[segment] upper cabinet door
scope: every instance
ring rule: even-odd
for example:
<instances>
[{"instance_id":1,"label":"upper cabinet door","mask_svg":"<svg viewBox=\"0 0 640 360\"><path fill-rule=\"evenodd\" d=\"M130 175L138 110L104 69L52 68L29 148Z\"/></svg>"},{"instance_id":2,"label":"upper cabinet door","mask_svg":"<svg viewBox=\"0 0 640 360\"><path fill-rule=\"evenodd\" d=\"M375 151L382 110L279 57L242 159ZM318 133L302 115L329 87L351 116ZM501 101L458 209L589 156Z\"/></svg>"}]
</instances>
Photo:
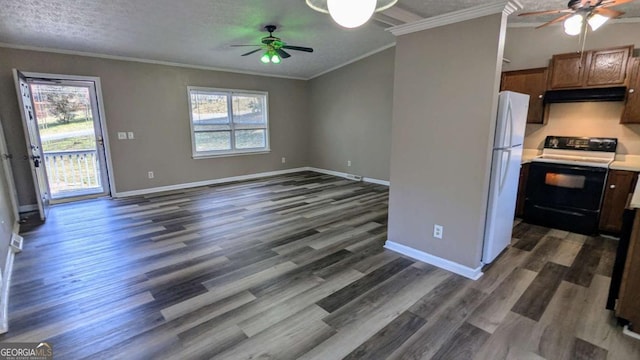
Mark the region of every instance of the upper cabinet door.
<instances>
[{"instance_id":1,"label":"upper cabinet door","mask_svg":"<svg viewBox=\"0 0 640 360\"><path fill-rule=\"evenodd\" d=\"M509 90L530 95L527 123L543 123L543 99L547 84L547 76L548 72L547 68L530 69L515 71L510 71L502 73L501 91Z\"/></svg>"},{"instance_id":2,"label":"upper cabinet door","mask_svg":"<svg viewBox=\"0 0 640 360\"><path fill-rule=\"evenodd\" d=\"M621 118L621 123L631 124L632 123L640 124L640 58L631 58L629 61L629 86L627 92L627 98L623 114Z\"/></svg>"},{"instance_id":3,"label":"upper cabinet door","mask_svg":"<svg viewBox=\"0 0 640 360\"><path fill-rule=\"evenodd\" d=\"M586 86L593 87L597 87L619 85L625 85L628 59L632 56L633 46L628 46L614 49L596 50L591 52L589 71L587 77Z\"/></svg>"},{"instance_id":4,"label":"upper cabinet door","mask_svg":"<svg viewBox=\"0 0 640 360\"><path fill-rule=\"evenodd\" d=\"M549 89L558 89L582 87L584 83L585 67L588 62L590 53L586 52L584 54L578 53L574 53L553 55L550 68L549 83Z\"/></svg>"}]
</instances>

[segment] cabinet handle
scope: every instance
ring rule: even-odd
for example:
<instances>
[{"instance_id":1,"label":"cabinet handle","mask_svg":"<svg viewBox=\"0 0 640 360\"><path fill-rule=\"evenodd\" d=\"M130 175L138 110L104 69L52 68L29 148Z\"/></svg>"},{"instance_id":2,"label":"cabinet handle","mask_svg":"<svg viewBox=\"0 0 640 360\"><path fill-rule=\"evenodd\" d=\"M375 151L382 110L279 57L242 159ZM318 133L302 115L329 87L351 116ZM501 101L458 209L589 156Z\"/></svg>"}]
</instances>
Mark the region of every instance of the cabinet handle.
<instances>
[{"instance_id":1,"label":"cabinet handle","mask_svg":"<svg viewBox=\"0 0 640 360\"><path fill-rule=\"evenodd\" d=\"M610 189L615 189L616 187L615 183L614 185L613 183L611 186L610 184Z\"/></svg>"},{"instance_id":2,"label":"cabinet handle","mask_svg":"<svg viewBox=\"0 0 640 360\"><path fill-rule=\"evenodd\" d=\"M636 91L633 89L629 89L629 93L632 94Z\"/></svg>"},{"instance_id":3,"label":"cabinet handle","mask_svg":"<svg viewBox=\"0 0 640 360\"><path fill-rule=\"evenodd\" d=\"M538 95L538 98L541 99L543 98L543 95Z\"/></svg>"}]
</instances>

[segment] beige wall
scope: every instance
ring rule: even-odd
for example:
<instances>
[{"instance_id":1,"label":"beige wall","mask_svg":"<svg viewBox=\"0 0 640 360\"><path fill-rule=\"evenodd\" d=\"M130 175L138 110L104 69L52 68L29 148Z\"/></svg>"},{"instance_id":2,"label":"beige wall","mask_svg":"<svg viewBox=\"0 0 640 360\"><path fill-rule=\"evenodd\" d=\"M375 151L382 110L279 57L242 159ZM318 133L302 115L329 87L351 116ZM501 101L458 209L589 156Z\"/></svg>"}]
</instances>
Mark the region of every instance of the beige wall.
<instances>
[{"instance_id":1,"label":"beige wall","mask_svg":"<svg viewBox=\"0 0 640 360\"><path fill-rule=\"evenodd\" d=\"M565 136L614 137L619 139L617 154L631 154L640 155L640 125L621 125L619 121L624 106L622 102L593 102L585 103L551 104L548 123L544 125L528 124L524 143L524 147L542 149L546 135Z\"/></svg>"},{"instance_id":2,"label":"beige wall","mask_svg":"<svg viewBox=\"0 0 640 360\"><path fill-rule=\"evenodd\" d=\"M594 136L615 137L619 139L618 154L640 154L640 125L623 125L619 124L623 105L620 101L610 103L590 103L552 104L549 119L545 125L527 125L524 147L542 149L544 139L547 135L570 136ZM565 35L562 26L551 26L543 29L523 28L508 28L505 49L505 57L512 62L504 65L503 70L515 70L547 66L553 54L566 53L578 51L577 38ZM607 24L595 32L588 34L586 49L597 49L631 44L640 49L640 22L631 24Z\"/></svg>"},{"instance_id":3,"label":"beige wall","mask_svg":"<svg viewBox=\"0 0 640 360\"><path fill-rule=\"evenodd\" d=\"M24 138L11 71L15 67L23 71L101 77L108 133L114 169L116 191L121 192L299 167L308 165L308 123L307 82L295 80L140 63L78 56L0 48L0 115L5 126L9 148L15 159L14 171L21 205L35 203L28 163L21 158L26 154ZM195 160L191 159L191 144L186 86L198 86L269 91L271 154ZM134 131L136 140L117 140L118 131ZM147 179L147 171L155 171L155 179ZM281 157L287 157L287 164L281 164Z\"/></svg>"},{"instance_id":4,"label":"beige wall","mask_svg":"<svg viewBox=\"0 0 640 360\"><path fill-rule=\"evenodd\" d=\"M349 173L382 180L388 180L391 142L391 126L393 93L394 59L395 48L390 48L310 81L310 166ZM346 165L349 159L352 164L351 168Z\"/></svg>"},{"instance_id":5,"label":"beige wall","mask_svg":"<svg viewBox=\"0 0 640 360\"><path fill-rule=\"evenodd\" d=\"M393 108L389 240L473 268L480 266L490 169L491 150L497 107L497 97L502 48L501 33L504 29L500 14L481 18L397 37L395 67L395 89ZM444 225L444 239L436 239L432 237L434 223Z\"/></svg>"},{"instance_id":6,"label":"beige wall","mask_svg":"<svg viewBox=\"0 0 640 360\"><path fill-rule=\"evenodd\" d=\"M10 197L10 190L9 185L3 164L2 163L8 160L0 160L0 272L2 273L4 281L4 273L7 254L9 250L9 246L12 235L14 225L18 219L16 219L12 201ZM0 149L4 148L5 139L2 136L2 131L0 131Z\"/></svg>"}]
</instances>

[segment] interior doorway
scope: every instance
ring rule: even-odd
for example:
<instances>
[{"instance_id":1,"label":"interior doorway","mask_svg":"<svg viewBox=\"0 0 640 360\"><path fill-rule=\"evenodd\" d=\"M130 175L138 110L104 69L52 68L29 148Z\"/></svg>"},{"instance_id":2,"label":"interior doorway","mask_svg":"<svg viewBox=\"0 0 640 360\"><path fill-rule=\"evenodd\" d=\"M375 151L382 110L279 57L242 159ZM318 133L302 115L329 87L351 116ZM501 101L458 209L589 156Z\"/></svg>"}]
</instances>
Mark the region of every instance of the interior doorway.
<instances>
[{"instance_id":1,"label":"interior doorway","mask_svg":"<svg viewBox=\"0 0 640 360\"><path fill-rule=\"evenodd\" d=\"M28 85L28 96L31 103L32 124L25 126L29 143L27 147L38 149L38 153L32 156L32 167L45 175L35 176L33 181L43 183L38 186L44 202L64 202L110 195L111 191L110 187L107 149L103 115L100 99L99 79L93 78L58 75L23 73L18 72L20 79Z\"/></svg>"}]
</instances>

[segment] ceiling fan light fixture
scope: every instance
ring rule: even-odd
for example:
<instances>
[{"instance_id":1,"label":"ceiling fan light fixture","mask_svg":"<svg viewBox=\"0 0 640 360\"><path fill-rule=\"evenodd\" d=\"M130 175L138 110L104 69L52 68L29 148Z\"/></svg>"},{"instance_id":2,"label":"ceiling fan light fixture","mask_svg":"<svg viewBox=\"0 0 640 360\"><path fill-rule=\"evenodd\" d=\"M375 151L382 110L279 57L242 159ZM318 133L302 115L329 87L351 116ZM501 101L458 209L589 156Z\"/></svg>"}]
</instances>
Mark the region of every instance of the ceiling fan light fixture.
<instances>
[{"instance_id":1,"label":"ceiling fan light fixture","mask_svg":"<svg viewBox=\"0 0 640 360\"><path fill-rule=\"evenodd\" d=\"M564 30L566 34L571 36L575 36L580 34L582 30L583 20L584 20L583 16L579 14L575 14L564 21Z\"/></svg>"},{"instance_id":2,"label":"ceiling fan light fixture","mask_svg":"<svg viewBox=\"0 0 640 360\"><path fill-rule=\"evenodd\" d=\"M379 12L387 9L396 4L398 0L306 0L307 5L314 10L331 15L335 22L346 28L354 28L362 25L370 19L374 12Z\"/></svg>"},{"instance_id":3,"label":"ceiling fan light fixture","mask_svg":"<svg viewBox=\"0 0 640 360\"><path fill-rule=\"evenodd\" d=\"M279 64L281 61L280 57L276 54L273 54L271 57L271 62L275 64Z\"/></svg>"},{"instance_id":4,"label":"ceiling fan light fixture","mask_svg":"<svg viewBox=\"0 0 640 360\"><path fill-rule=\"evenodd\" d=\"M267 51L260 59L260 61L265 64L267 64L271 62L271 58L268 52Z\"/></svg>"},{"instance_id":5,"label":"ceiling fan light fixture","mask_svg":"<svg viewBox=\"0 0 640 360\"><path fill-rule=\"evenodd\" d=\"M593 31L594 31L601 27L605 22L609 20L609 17L607 17L597 13L595 13L590 16L589 16L587 21L592 30Z\"/></svg>"}]
</instances>

